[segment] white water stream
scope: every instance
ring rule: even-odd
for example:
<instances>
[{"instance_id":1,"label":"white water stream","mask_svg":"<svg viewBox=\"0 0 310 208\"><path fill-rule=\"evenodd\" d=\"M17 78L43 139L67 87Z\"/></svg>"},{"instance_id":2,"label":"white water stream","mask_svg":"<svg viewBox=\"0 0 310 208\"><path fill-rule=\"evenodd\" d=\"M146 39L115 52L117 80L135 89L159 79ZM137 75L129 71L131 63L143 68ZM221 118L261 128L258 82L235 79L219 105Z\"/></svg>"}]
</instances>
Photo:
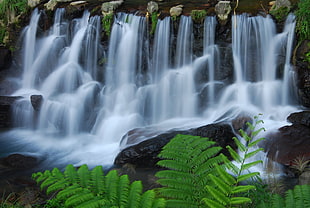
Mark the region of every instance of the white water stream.
<instances>
[{"instance_id":1,"label":"white water stream","mask_svg":"<svg viewBox=\"0 0 310 208\"><path fill-rule=\"evenodd\" d=\"M20 80L20 89L13 94L26 97L18 102L15 108L16 128L4 134L16 145L20 147L20 151L46 157L52 163L80 165L86 163L91 166L96 165L111 165L120 148L120 140L132 128L151 126L155 129L164 129L199 126L219 121L231 120L237 116L248 115L252 117L262 112L266 130L271 131L286 123L286 118L290 113L298 110L294 93L294 73L290 64L295 22L293 16L289 16L283 32L276 34L275 25L271 18L255 17L240 15L232 17L232 43L231 43L233 62L231 70L233 75L229 80L219 78L218 74L226 74L222 67L227 59L223 57L215 35L216 21L215 17L206 17L204 25L203 54L198 58L193 49L194 34L192 19L182 15L174 47L172 27L170 16L158 21L154 39L151 44L148 37L146 18L122 13L117 14L112 30L108 50L104 50L100 42L100 17L91 17L87 11L81 18L69 21L64 18L64 9L56 12L54 26L47 32L37 35L37 25L41 15L38 9L34 11L29 26L25 29L23 40L23 74ZM42 95L44 100L40 111L35 113L28 98L33 94Z\"/></svg>"}]
</instances>

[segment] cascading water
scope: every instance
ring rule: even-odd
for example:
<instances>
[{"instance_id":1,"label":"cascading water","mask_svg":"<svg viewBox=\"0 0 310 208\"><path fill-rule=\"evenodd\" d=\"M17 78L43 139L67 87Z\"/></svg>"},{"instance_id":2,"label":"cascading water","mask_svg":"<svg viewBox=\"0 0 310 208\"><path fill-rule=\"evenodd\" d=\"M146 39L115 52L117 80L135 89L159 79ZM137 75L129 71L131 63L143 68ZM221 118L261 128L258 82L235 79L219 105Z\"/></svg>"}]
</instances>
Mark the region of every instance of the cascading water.
<instances>
[{"instance_id":1,"label":"cascading water","mask_svg":"<svg viewBox=\"0 0 310 208\"><path fill-rule=\"evenodd\" d=\"M120 148L119 143L125 133L134 128L150 126L160 132L173 128L191 127L223 120L230 120L239 115L246 114L251 116L263 113L263 118L271 129L283 124L287 115L298 108L291 105L293 98L289 90L293 87L290 60L294 30L294 17L289 15L284 32L276 34L274 22L270 18L241 16L232 16L232 44L234 76L230 81L225 77L217 75L221 73L222 52L215 37L216 19L210 16L205 19L202 57L197 57L193 49L193 24L191 18L182 15L176 39L176 48L171 47L173 40L172 26L170 16L158 21L153 43L148 37L146 18L122 13L117 14L112 29L108 52L100 44L100 17L90 17L88 11L80 18L69 21L65 19L64 10L58 9L55 15L54 25L48 33L38 34L37 25L40 18L40 11L34 10L30 24L25 30L23 51L24 57L23 68L24 72L21 78L21 88L13 94L26 97L15 104L16 127L5 135L10 138L14 138L16 143L23 146L22 151L38 154L63 164L111 165ZM43 96L43 102L39 111L33 110L29 97L34 94ZM284 62L285 67L278 65L280 56L285 57ZM103 66L99 65L100 60L107 60Z\"/></svg>"}]
</instances>

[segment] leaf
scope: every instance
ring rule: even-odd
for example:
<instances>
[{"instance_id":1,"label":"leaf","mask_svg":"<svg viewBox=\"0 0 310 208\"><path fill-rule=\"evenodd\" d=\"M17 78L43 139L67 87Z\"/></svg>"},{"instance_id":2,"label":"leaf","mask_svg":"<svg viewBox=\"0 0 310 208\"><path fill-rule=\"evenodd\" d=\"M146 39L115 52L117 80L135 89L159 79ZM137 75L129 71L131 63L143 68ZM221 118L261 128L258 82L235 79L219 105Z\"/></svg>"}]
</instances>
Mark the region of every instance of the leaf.
<instances>
[{"instance_id":1,"label":"leaf","mask_svg":"<svg viewBox=\"0 0 310 208\"><path fill-rule=\"evenodd\" d=\"M233 137L233 139L238 148L239 151L244 152L245 152L247 148L246 149L245 145L243 145L237 137ZM243 130L240 130L240 132L243 132Z\"/></svg>"},{"instance_id":2,"label":"leaf","mask_svg":"<svg viewBox=\"0 0 310 208\"><path fill-rule=\"evenodd\" d=\"M252 185L246 185L240 186L241 185L233 187L231 193L236 194L246 192L250 190L255 189L256 187Z\"/></svg>"},{"instance_id":3,"label":"leaf","mask_svg":"<svg viewBox=\"0 0 310 208\"><path fill-rule=\"evenodd\" d=\"M225 183L222 179L211 174L209 176L212 181L218 188L222 193L229 194L231 191L231 186Z\"/></svg>"},{"instance_id":4,"label":"leaf","mask_svg":"<svg viewBox=\"0 0 310 208\"><path fill-rule=\"evenodd\" d=\"M69 185L68 181L63 178L64 179L61 179L55 183L53 184L48 187L46 192L48 195L53 192L63 189L67 186Z\"/></svg>"},{"instance_id":5,"label":"leaf","mask_svg":"<svg viewBox=\"0 0 310 208\"><path fill-rule=\"evenodd\" d=\"M253 147L259 143L260 142L266 139L264 138L261 138L257 139L255 141L251 141L248 145L248 147Z\"/></svg>"},{"instance_id":6,"label":"leaf","mask_svg":"<svg viewBox=\"0 0 310 208\"><path fill-rule=\"evenodd\" d=\"M204 198L202 199L208 207L213 208L225 208L227 207L223 205L218 202L207 198Z\"/></svg>"},{"instance_id":7,"label":"leaf","mask_svg":"<svg viewBox=\"0 0 310 208\"><path fill-rule=\"evenodd\" d=\"M81 192L77 194L73 195L66 200L65 202L65 206L68 207L75 207L86 202L94 199L95 198L93 194L89 191L86 189L84 189L83 192Z\"/></svg>"},{"instance_id":8,"label":"leaf","mask_svg":"<svg viewBox=\"0 0 310 208\"><path fill-rule=\"evenodd\" d=\"M83 164L85 165L83 165L78 169L77 173L79 177L79 183L80 183L82 187L87 188L89 185L90 187L90 172L87 165Z\"/></svg>"},{"instance_id":9,"label":"leaf","mask_svg":"<svg viewBox=\"0 0 310 208\"><path fill-rule=\"evenodd\" d=\"M238 153L229 146L225 147L227 148L230 154L233 159L234 160L239 163L241 163L242 159Z\"/></svg>"},{"instance_id":10,"label":"leaf","mask_svg":"<svg viewBox=\"0 0 310 208\"><path fill-rule=\"evenodd\" d=\"M259 148L251 152L246 153L244 156L245 159L251 158L252 157L258 153L264 150L263 148Z\"/></svg>"},{"instance_id":11,"label":"leaf","mask_svg":"<svg viewBox=\"0 0 310 208\"><path fill-rule=\"evenodd\" d=\"M230 204L235 205L237 205L245 203L250 203L252 202L250 198L244 197L232 197L230 201Z\"/></svg>"},{"instance_id":12,"label":"leaf","mask_svg":"<svg viewBox=\"0 0 310 208\"><path fill-rule=\"evenodd\" d=\"M77 183L78 181L78 175L75 167L71 164L70 164L66 166L64 173L65 177L72 183Z\"/></svg>"},{"instance_id":13,"label":"leaf","mask_svg":"<svg viewBox=\"0 0 310 208\"><path fill-rule=\"evenodd\" d=\"M223 205L225 205L229 204L229 197L224 195L224 194L211 186L207 185L206 187L208 191L212 196L215 200Z\"/></svg>"},{"instance_id":14,"label":"leaf","mask_svg":"<svg viewBox=\"0 0 310 208\"><path fill-rule=\"evenodd\" d=\"M141 198L142 189L142 185L141 181L134 181L131 185L129 190L128 201L128 207L139 207L140 202Z\"/></svg>"},{"instance_id":15,"label":"leaf","mask_svg":"<svg viewBox=\"0 0 310 208\"><path fill-rule=\"evenodd\" d=\"M101 194L105 193L105 184L104 182L105 180L102 166L96 166L91 172L91 185L92 189L95 194Z\"/></svg>"},{"instance_id":16,"label":"leaf","mask_svg":"<svg viewBox=\"0 0 310 208\"><path fill-rule=\"evenodd\" d=\"M155 192L153 190L149 190L147 191L142 195L141 199L141 203L140 203L143 207L144 208L152 208L154 202L155 196Z\"/></svg>"},{"instance_id":17,"label":"leaf","mask_svg":"<svg viewBox=\"0 0 310 208\"><path fill-rule=\"evenodd\" d=\"M257 176L261 174L258 172L251 172L251 173L240 175L237 177L238 182L240 182L248 180L250 178L256 177Z\"/></svg>"},{"instance_id":18,"label":"leaf","mask_svg":"<svg viewBox=\"0 0 310 208\"><path fill-rule=\"evenodd\" d=\"M242 170L247 170L251 167L261 163L264 163L260 160L252 162L245 164L243 164L241 170L244 171Z\"/></svg>"}]
</instances>

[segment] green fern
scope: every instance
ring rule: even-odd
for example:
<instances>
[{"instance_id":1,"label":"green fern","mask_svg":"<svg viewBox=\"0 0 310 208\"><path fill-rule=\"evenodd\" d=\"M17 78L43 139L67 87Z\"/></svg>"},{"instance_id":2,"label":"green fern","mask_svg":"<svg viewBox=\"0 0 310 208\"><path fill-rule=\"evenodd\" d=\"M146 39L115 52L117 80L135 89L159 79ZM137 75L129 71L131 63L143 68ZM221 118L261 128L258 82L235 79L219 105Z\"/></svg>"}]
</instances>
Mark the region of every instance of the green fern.
<instances>
[{"instance_id":1,"label":"green fern","mask_svg":"<svg viewBox=\"0 0 310 208\"><path fill-rule=\"evenodd\" d=\"M64 207L86 208L107 207L111 208L114 207L142 208L146 207L155 208L160 208L165 207L165 200L161 198L157 198L154 191L152 189L142 194L142 185L141 181L136 181L131 184L127 175L119 176L116 170L109 171L107 175L104 176L102 167L98 166L91 170L88 169L87 165L82 165L77 171L72 165L68 165L63 174L59 169L55 168L51 171L39 172L33 174L33 178L39 183L41 188L46 189L47 195L53 192L57 192L55 200L58 202L62 203Z\"/></svg>"},{"instance_id":2,"label":"green fern","mask_svg":"<svg viewBox=\"0 0 310 208\"><path fill-rule=\"evenodd\" d=\"M223 162L222 157L217 156L222 148L215 146L215 142L211 141L207 138L202 138L197 136L185 135L177 135L167 144L163 148L159 156L162 160L157 163L160 166L168 169L156 173L156 177L158 177L158 183L164 187L158 189L159 193L167 199L167 207L179 207L177 208L186 207L186 208L193 207L197 208L199 207L203 207L202 198L206 193L205 187L209 181L207 177L213 170L212 168L217 164Z\"/></svg>"},{"instance_id":3,"label":"green fern","mask_svg":"<svg viewBox=\"0 0 310 208\"><path fill-rule=\"evenodd\" d=\"M239 139L235 137L233 138L237 146L239 151L238 153L228 145L227 148L231 156L237 164L235 164L227 159L224 155L221 155L225 161L224 165L216 165L216 174L210 173L209 177L212 182L205 187L210 195L202 200L210 207L230 207L247 203L251 203L252 201L250 198L245 196L245 192L246 193L256 188L254 185L240 185L241 183L249 180L259 176L259 172L248 172L249 168L263 162L261 160L257 160L250 162L246 161L264 149L260 148L255 148L258 143L265 138L260 138L256 140L252 139L265 129L261 128L255 131L255 129L258 124L262 122L262 120L258 120L258 117L254 117L255 121L254 125L248 122L247 124L251 133L249 134L242 130L239 131L246 144L243 144ZM227 170L230 170L233 176L228 173ZM250 150L254 148L254 150Z\"/></svg>"}]
</instances>

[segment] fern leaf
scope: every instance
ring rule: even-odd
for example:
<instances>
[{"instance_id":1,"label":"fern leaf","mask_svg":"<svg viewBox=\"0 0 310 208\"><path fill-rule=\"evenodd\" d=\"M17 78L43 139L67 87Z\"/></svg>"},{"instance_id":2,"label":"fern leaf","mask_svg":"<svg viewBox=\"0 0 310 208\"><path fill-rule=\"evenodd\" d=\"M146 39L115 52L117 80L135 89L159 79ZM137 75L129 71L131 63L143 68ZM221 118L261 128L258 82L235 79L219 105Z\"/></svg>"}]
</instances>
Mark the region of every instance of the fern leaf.
<instances>
[{"instance_id":1,"label":"fern leaf","mask_svg":"<svg viewBox=\"0 0 310 208\"><path fill-rule=\"evenodd\" d=\"M216 168L215 166L217 172L222 180L225 181L226 184L228 185L232 185L237 183L236 179L228 173L226 171L222 166L217 165Z\"/></svg>"},{"instance_id":2,"label":"fern leaf","mask_svg":"<svg viewBox=\"0 0 310 208\"><path fill-rule=\"evenodd\" d=\"M208 207L213 208L226 208L226 207L218 202L207 198L204 198L202 199Z\"/></svg>"},{"instance_id":3,"label":"fern leaf","mask_svg":"<svg viewBox=\"0 0 310 208\"><path fill-rule=\"evenodd\" d=\"M160 160L157 164L157 165L167 168L176 170L184 172L189 172L191 170L191 166L185 163L179 162L180 161L170 160Z\"/></svg>"},{"instance_id":4,"label":"fern leaf","mask_svg":"<svg viewBox=\"0 0 310 208\"><path fill-rule=\"evenodd\" d=\"M232 197L230 201L230 204L233 205L237 205L246 203L250 203L252 202L250 198L244 197Z\"/></svg>"},{"instance_id":5,"label":"fern leaf","mask_svg":"<svg viewBox=\"0 0 310 208\"><path fill-rule=\"evenodd\" d=\"M96 194L101 194L105 193L104 176L103 170L102 166L96 166L91 172L91 183L92 191Z\"/></svg>"},{"instance_id":6,"label":"fern leaf","mask_svg":"<svg viewBox=\"0 0 310 208\"><path fill-rule=\"evenodd\" d=\"M59 192L58 193L56 197L56 198L60 200L64 200L65 202L65 200L73 195L74 195L83 191L83 189L80 185L76 184L74 184L65 188Z\"/></svg>"},{"instance_id":7,"label":"fern leaf","mask_svg":"<svg viewBox=\"0 0 310 208\"><path fill-rule=\"evenodd\" d=\"M275 208L281 208L285 207L285 203L283 198L279 195L277 195L277 194L273 196L272 199L272 207Z\"/></svg>"},{"instance_id":8,"label":"fern leaf","mask_svg":"<svg viewBox=\"0 0 310 208\"><path fill-rule=\"evenodd\" d=\"M258 172L252 172L250 173L241 175L237 177L237 181L240 182L245 181L251 178L253 178L261 174Z\"/></svg>"},{"instance_id":9,"label":"fern leaf","mask_svg":"<svg viewBox=\"0 0 310 208\"><path fill-rule=\"evenodd\" d=\"M86 164L82 165L78 170L77 173L79 177L79 183L80 183L82 187L86 188L91 185L90 180L90 172L87 165Z\"/></svg>"},{"instance_id":10,"label":"fern leaf","mask_svg":"<svg viewBox=\"0 0 310 208\"><path fill-rule=\"evenodd\" d=\"M257 160L259 161L256 161L248 163L242 165L241 170L242 171L247 170L251 167L261 163L263 162L261 160Z\"/></svg>"},{"instance_id":11,"label":"fern leaf","mask_svg":"<svg viewBox=\"0 0 310 208\"><path fill-rule=\"evenodd\" d=\"M144 193L143 194L141 198L141 203L140 203L143 208L152 208L155 197L155 192L153 190L149 190Z\"/></svg>"},{"instance_id":12,"label":"fern leaf","mask_svg":"<svg viewBox=\"0 0 310 208\"><path fill-rule=\"evenodd\" d=\"M78 175L75 167L71 164L70 164L66 166L64 173L65 177L73 184L73 183L77 183L78 181Z\"/></svg>"},{"instance_id":13,"label":"fern leaf","mask_svg":"<svg viewBox=\"0 0 310 208\"><path fill-rule=\"evenodd\" d=\"M40 174L39 175L36 180L37 183L39 183L45 180L53 174L48 170L45 170L47 171L43 171L45 172Z\"/></svg>"},{"instance_id":14,"label":"fern leaf","mask_svg":"<svg viewBox=\"0 0 310 208\"><path fill-rule=\"evenodd\" d=\"M51 193L62 189L69 185L67 180L63 179L60 180L55 183L51 185L47 188L46 193L49 195Z\"/></svg>"},{"instance_id":15,"label":"fern leaf","mask_svg":"<svg viewBox=\"0 0 310 208\"><path fill-rule=\"evenodd\" d=\"M197 205L193 203L190 201L181 200L175 199L171 199L173 200L168 200L166 204L167 207L172 208L197 208Z\"/></svg>"},{"instance_id":16,"label":"fern leaf","mask_svg":"<svg viewBox=\"0 0 310 208\"><path fill-rule=\"evenodd\" d=\"M231 193L234 194L243 193L256 188L255 186L251 185L244 185L242 186L237 186L233 187Z\"/></svg>"},{"instance_id":17,"label":"fern leaf","mask_svg":"<svg viewBox=\"0 0 310 208\"><path fill-rule=\"evenodd\" d=\"M108 196L109 200L113 202L117 201L118 188L119 178L118 174L116 170L111 170L113 171L109 171L107 175L105 177L105 188L107 191Z\"/></svg>"},{"instance_id":18,"label":"fern leaf","mask_svg":"<svg viewBox=\"0 0 310 208\"><path fill-rule=\"evenodd\" d=\"M214 157L213 157L209 159L200 165L199 165L195 167L194 166L194 170L197 175L200 175L204 173L208 173L207 174L214 171L214 169L215 165L222 164L223 164L225 160L224 157L226 157L222 154L219 155Z\"/></svg>"},{"instance_id":19,"label":"fern leaf","mask_svg":"<svg viewBox=\"0 0 310 208\"><path fill-rule=\"evenodd\" d=\"M221 192L211 186L207 185L206 187L208 191L215 200L218 200L216 201L224 205L228 205L229 203L229 198Z\"/></svg>"},{"instance_id":20,"label":"fern leaf","mask_svg":"<svg viewBox=\"0 0 310 208\"><path fill-rule=\"evenodd\" d=\"M207 161L209 159L213 157L214 157L219 154L219 152L223 149L220 147L215 146L217 147L211 147L205 150L206 151L201 151L197 154L198 155L194 157L192 161L192 164L195 164L195 166L199 166L203 163ZM210 142L211 141L207 142L210 143Z\"/></svg>"},{"instance_id":21,"label":"fern leaf","mask_svg":"<svg viewBox=\"0 0 310 208\"><path fill-rule=\"evenodd\" d=\"M257 139L255 141L251 141L248 145L249 147L253 147L259 143L260 142L266 139L264 138L261 138Z\"/></svg>"},{"instance_id":22,"label":"fern leaf","mask_svg":"<svg viewBox=\"0 0 310 208\"><path fill-rule=\"evenodd\" d=\"M292 190L288 190L286 193L285 199L285 203L287 208L294 208L295 206L295 200L294 195Z\"/></svg>"},{"instance_id":23,"label":"fern leaf","mask_svg":"<svg viewBox=\"0 0 310 208\"><path fill-rule=\"evenodd\" d=\"M246 142L250 142L252 139L246 132L241 129L239 131L242 137L242 139L243 137ZM245 152L243 151L247 148L244 149L240 148L239 147L238 145L238 149L243 152ZM245 147L244 144L243 146Z\"/></svg>"},{"instance_id":24,"label":"fern leaf","mask_svg":"<svg viewBox=\"0 0 310 208\"><path fill-rule=\"evenodd\" d=\"M66 200L65 202L65 206L70 207L75 207L80 205L86 202L94 199L95 198L93 194L89 191L86 189L84 189L83 192L81 192L77 194L73 195Z\"/></svg>"},{"instance_id":25,"label":"fern leaf","mask_svg":"<svg viewBox=\"0 0 310 208\"><path fill-rule=\"evenodd\" d=\"M222 179L211 174L209 176L212 181L222 193L228 194L230 192L231 188L231 186L227 185Z\"/></svg>"},{"instance_id":26,"label":"fern leaf","mask_svg":"<svg viewBox=\"0 0 310 208\"><path fill-rule=\"evenodd\" d=\"M225 147L227 148L230 154L233 159L234 160L239 163L241 163L242 159L240 155L234 150L229 146Z\"/></svg>"},{"instance_id":27,"label":"fern leaf","mask_svg":"<svg viewBox=\"0 0 310 208\"><path fill-rule=\"evenodd\" d=\"M152 208L165 208L166 206L166 200L163 198L158 198L154 200Z\"/></svg>"},{"instance_id":28,"label":"fern leaf","mask_svg":"<svg viewBox=\"0 0 310 208\"><path fill-rule=\"evenodd\" d=\"M119 180L118 191L118 202L120 207L125 207L128 201L129 187L130 182L128 176L129 175L122 175Z\"/></svg>"},{"instance_id":29,"label":"fern leaf","mask_svg":"<svg viewBox=\"0 0 310 208\"><path fill-rule=\"evenodd\" d=\"M172 188L184 190L192 190L192 188L193 184L191 183L183 183L185 182L181 180L177 180L172 178L161 178L163 179L158 179L157 182L163 186L166 186Z\"/></svg>"},{"instance_id":30,"label":"fern leaf","mask_svg":"<svg viewBox=\"0 0 310 208\"><path fill-rule=\"evenodd\" d=\"M57 182L58 180L58 179L52 176L51 176L47 178L45 178L47 179L43 181L40 186L41 190L42 190L47 187Z\"/></svg>"},{"instance_id":31,"label":"fern leaf","mask_svg":"<svg viewBox=\"0 0 310 208\"><path fill-rule=\"evenodd\" d=\"M169 188L166 187L159 189L159 193L163 196L164 196L169 199L168 201L170 201L172 199L176 199L184 201L186 201L193 198L193 191L191 190L185 189L181 189ZM166 202L168 203L170 202Z\"/></svg>"},{"instance_id":32,"label":"fern leaf","mask_svg":"<svg viewBox=\"0 0 310 208\"><path fill-rule=\"evenodd\" d=\"M246 153L244 156L245 159L247 159L254 156L255 155L259 152L260 152L264 150L263 148L259 148L251 152Z\"/></svg>"},{"instance_id":33,"label":"fern leaf","mask_svg":"<svg viewBox=\"0 0 310 208\"><path fill-rule=\"evenodd\" d=\"M251 137L253 138L258 135L261 131L265 131L265 128L260 128L260 129L253 131L252 130Z\"/></svg>"},{"instance_id":34,"label":"fern leaf","mask_svg":"<svg viewBox=\"0 0 310 208\"><path fill-rule=\"evenodd\" d=\"M156 177L161 178L166 178L179 179L185 181L187 183L191 183L192 181L192 180L188 173L184 172L177 171L173 170L165 170L161 171L158 171L155 175Z\"/></svg>"},{"instance_id":35,"label":"fern leaf","mask_svg":"<svg viewBox=\"0 0 310 208\"><path fill-rule=\"evenodd\" d=\"M132 207L133 208L139 207L141 198L142 189L142 185L141 181L135 181L131 184L128 197L128 207Z\"/></svg>"},{"instance_id":36,"label":"fern leaf","mask_svg":"<svg viewBox=\"0 0 310 208\"><path fill-rule=\"evenodd\" d=\"M107 207L111 207L111 205L107 200L103 199L93 198L95 199L90 200L76 206L75 208L96 208Z\"/></svg>"}]
</instances>

